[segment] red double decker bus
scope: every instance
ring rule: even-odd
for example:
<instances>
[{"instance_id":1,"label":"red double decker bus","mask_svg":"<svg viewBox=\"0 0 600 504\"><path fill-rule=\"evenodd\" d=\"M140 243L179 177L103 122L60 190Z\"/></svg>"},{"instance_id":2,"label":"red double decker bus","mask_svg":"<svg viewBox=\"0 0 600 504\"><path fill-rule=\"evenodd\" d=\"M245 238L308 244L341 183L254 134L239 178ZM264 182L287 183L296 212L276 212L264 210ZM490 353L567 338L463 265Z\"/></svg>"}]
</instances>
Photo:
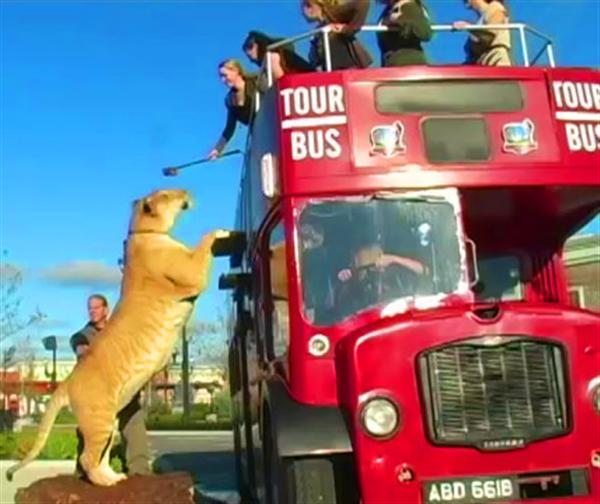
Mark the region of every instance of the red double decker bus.
<instances>
[{"instance_id":1,"label":"red double decker bus","mask_svg":"<svg viewBox=\"0 0 600 504\"><path fill-rule=\"evenodd\" d=\"M600 499L600 317L570 304L561 254L566 239L599 212L600 201L600 74L586 68L430 66L325 72L285 76L262 95L248 143L237 214L238 241L231 258L232 272L220 278L221 287L232 290L229 364L238 478L244 499L272 503L431 503L516 502L597 503Z\"/></svg>"}]
</instances>

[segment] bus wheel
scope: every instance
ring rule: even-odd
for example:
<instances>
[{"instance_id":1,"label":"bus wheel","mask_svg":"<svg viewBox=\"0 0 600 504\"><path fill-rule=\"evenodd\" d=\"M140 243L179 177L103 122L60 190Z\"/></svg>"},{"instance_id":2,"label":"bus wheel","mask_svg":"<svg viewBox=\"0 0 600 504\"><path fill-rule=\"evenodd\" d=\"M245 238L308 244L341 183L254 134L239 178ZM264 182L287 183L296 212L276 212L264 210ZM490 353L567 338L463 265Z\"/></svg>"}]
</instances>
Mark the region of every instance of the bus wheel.
<instances>
[{"instance_id":1,"label":"bus wheel","mask_svg":"<svg viewBox=\"0 0 600 504\"><path fill-rule=\"evenodd\" d=\"M322 458L314 458L312 459L301 459L293 460L288 467L288 473L291 477L290 492L290 496L294 499L289 502L294 504L307 503L332 504L336 504L336 497L334 471L332 461Z\"/></svg>"},{"instance_id":2,"label":"bus wheel","mask_svg":"<svg viewBox=\"0 0 600 504\"><path fill-rule=\"evenodd\" d=\"M245 480L243 476L241 461L242 454L242 450L240 438L239 426L237 422L233 422L232 428L233 432L234 450L234 462L235 476L238 490L242 496L246 493L246 489Z\"/></svg>"},{"instance_id":3,"label":"bus wheel","mask_svg":"<svg viewBox=\"0 0 600 504\"><path fill-rule=\"evenodd\" d=\"M324 458L307 458L297 459L280 457L270 432L264 439L266 477L265 481L267 504L304 504L308 503L329 504L336 504L335 480L333 463L329 460Z\"/></svg>"}]
</instances>

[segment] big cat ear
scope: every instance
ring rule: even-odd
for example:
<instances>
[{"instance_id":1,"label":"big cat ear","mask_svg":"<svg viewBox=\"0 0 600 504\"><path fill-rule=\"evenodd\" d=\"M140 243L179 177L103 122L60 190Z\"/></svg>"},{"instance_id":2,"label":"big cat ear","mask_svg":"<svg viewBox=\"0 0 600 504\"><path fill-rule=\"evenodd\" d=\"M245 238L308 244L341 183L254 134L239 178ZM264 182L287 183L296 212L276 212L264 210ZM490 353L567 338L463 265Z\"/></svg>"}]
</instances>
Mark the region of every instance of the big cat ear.
<instances>
[{"instance_id":1,"label":"big cat ear","mask_svg":"<svg viewBox=\"0 0 600 504\"><path fill-rule=\"evenodd\" d=\"M139 202L140 201L139 199L135 199L132 203L132 207L135 208Z\"/></svg>"}]
</instances>

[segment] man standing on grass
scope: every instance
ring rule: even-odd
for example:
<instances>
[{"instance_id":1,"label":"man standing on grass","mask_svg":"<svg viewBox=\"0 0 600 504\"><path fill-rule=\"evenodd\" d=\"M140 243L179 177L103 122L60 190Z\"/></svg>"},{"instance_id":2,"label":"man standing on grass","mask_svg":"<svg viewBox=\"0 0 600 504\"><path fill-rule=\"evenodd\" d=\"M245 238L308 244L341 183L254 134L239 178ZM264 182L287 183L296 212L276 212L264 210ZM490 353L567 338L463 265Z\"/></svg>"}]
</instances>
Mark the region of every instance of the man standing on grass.
<instances>
[{"instance_id":1,"label":"man standing on grass","mask_svg":"<svg viewBox=\"0 0 600 504\"><path fill-rule=\"evenodd\" d=\"M140 393L138 392L133 398L117 415L119 430L126 447L126 466L124 470L129 474L151 474L150 463L149 444L144 419L144 414L140 402ZM89 321L84 327L70 338L71 346L79 361L86 353L93 339L101 336L101 332L106 325L109 314L109 305L105 296L98 294L92 294L87 301L87 306ZM84 474L79 464L79 458L83 450L83 437L78 428L77 433L78 440L77 455L77 472Z\"/></svg>"}]
</instances>

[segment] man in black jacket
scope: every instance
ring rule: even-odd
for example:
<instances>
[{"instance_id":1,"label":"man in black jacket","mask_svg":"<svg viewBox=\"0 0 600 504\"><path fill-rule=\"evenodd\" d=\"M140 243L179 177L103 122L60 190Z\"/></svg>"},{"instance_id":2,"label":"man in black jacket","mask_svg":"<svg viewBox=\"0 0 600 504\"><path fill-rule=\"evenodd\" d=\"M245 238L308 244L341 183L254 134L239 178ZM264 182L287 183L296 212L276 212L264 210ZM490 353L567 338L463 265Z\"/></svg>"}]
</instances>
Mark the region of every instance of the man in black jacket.
<instances>
[{"instance_id":1,"label":"man in black jacket","mask_svg":"<svg viewBox=\"0 0 600 504\"><path fill-rule=\"evenodd\" d=\"M139 392L133 398L117 415L119 430L126 446L125 462L125 471L131 474L150 474L150 458L147 435L144 420L144 414L140 402L140 393ZM87 305L89 320L87 324L70 338L70 344L79 361L86 354L93 339L99 337L108 320L109 312L108 300L102 295L94 294L88 297ZM77 455L77 473L83 473L79 463L79 457L83 450L83 437L78 428L77 433L78 440Z\"/></svg>"}]
</instances>

